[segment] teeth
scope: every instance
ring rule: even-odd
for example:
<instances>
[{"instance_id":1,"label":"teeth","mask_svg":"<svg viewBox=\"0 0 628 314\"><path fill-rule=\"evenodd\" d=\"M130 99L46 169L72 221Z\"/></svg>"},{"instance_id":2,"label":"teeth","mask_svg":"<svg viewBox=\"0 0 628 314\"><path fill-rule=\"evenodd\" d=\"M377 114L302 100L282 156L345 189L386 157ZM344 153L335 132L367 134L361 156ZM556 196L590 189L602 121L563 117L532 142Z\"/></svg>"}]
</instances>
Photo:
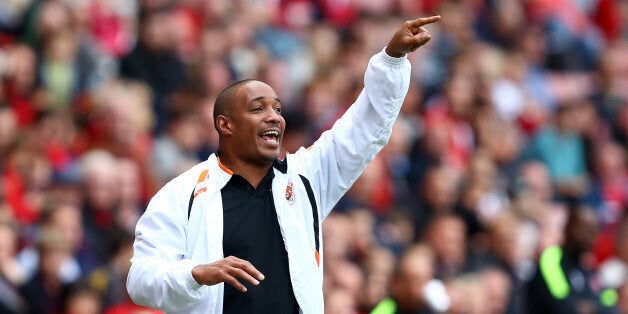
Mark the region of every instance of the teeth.
<instances>
[{"instance_id":1,"label":"teeth","mask_svg":"<svg viewBox=\"0 0 628 314\"><path fill-rule=\"evenodd\" d=\"M263 136L266 135L273 136L277 136L280 134L276 131L267 131L265 133L264 131L261 135Z\"/></svg>"}]
</instances>

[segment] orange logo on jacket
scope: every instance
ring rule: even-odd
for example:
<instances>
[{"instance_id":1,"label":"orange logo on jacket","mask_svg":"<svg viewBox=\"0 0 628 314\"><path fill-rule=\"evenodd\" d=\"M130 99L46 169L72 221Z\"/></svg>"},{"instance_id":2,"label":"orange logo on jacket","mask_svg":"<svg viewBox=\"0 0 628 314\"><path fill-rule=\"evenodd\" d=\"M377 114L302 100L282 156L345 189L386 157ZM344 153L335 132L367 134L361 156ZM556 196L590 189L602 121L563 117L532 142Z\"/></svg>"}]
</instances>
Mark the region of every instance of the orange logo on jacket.
<instances>
[{"instance_id":1,"label":"orange logo on jacket","mask_svg":"<svg viewBox=\"0 0 628 314\"><path fill-rule=\"evenodd\" d=\"M291 206L292 205L295 203L295 197L294 192L293 185L292 181L289 181L287 186L286 188L285 197Z\"/></svg>"},{"instance_id":2,"label":"orange logo on jacket","mask_svg":"<svg viewBox=\"0 0 628 314\"><path fill-rule=\"evenodd\" d=\"M195 191L194 195L194 199L195 198L200 194L207 191L207 188L205 187L200 188L199 190Z\"/></svg>"}]
</instances>

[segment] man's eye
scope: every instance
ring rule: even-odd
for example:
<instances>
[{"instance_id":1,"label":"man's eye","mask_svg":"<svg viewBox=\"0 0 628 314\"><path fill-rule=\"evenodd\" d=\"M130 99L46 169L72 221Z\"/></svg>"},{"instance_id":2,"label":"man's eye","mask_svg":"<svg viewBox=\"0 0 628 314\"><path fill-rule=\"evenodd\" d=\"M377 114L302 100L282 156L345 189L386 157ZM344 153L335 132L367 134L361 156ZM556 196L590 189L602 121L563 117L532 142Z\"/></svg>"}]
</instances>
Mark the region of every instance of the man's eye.
<instances>
[{"instance_id":1,"label":"man's eye","mask_svg":"<svg viewBox=\"0 0 628 314\"><path fill-rule=\"evenodd\" d=\"M254 107L250 110L253 112L258 112L262 111L261 107Z\"/></svg>"},{"instance_id":2,"label":"man's eye","mask_svg":"<svg viewBox=\"0 0 628 314\"><path fill-rule=\"evenodd\" d=\"M278 114L281 114L281 110L282 111L280 107L276 107L275 110Z\"/></svg>"}]
</instances>

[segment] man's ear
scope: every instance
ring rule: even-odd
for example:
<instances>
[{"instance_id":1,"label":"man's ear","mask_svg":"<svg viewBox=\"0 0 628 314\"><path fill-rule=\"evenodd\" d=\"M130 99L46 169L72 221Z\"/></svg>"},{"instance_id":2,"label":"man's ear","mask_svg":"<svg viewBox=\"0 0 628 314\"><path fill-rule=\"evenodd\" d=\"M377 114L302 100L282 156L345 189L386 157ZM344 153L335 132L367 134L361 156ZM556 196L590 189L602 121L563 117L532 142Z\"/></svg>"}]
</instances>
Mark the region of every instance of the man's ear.
<instances>
[{"instance_id":1,"label":"man's ear","mask_svg":"<svg viewBox=\"0 0 628 314\"><path fill-rule=\"evenodd\" d=\"M232 131L231 126L232 126L231 122L229 118L223 115L219 115L216 117L215 124L216 128L220 135L228 135L232 134Z\"/></svg>"}]
</instances>

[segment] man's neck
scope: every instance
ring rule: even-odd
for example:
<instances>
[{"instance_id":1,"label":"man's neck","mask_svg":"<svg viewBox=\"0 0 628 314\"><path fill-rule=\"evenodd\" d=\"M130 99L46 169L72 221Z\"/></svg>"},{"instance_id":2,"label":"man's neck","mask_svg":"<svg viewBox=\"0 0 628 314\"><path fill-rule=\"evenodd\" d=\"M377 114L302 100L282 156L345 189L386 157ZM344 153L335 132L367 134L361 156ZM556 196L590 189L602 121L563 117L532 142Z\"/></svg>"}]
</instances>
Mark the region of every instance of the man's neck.
<instances>
[{"instance_id":1,"label":"man's neck","mask_svg":"<svg viewBox=\"0 0 628 314\"><path fill-rule=\"evenodd\" d=\"M256 188L272 166L272 162L265 165L248 163L248 162L238 159L234 159L232 160L225 156L220 155L219 160L221 164L230 170L235 174L237 174L241 176L245 179L255 188Z\"/></svg>"}]
</instances>

